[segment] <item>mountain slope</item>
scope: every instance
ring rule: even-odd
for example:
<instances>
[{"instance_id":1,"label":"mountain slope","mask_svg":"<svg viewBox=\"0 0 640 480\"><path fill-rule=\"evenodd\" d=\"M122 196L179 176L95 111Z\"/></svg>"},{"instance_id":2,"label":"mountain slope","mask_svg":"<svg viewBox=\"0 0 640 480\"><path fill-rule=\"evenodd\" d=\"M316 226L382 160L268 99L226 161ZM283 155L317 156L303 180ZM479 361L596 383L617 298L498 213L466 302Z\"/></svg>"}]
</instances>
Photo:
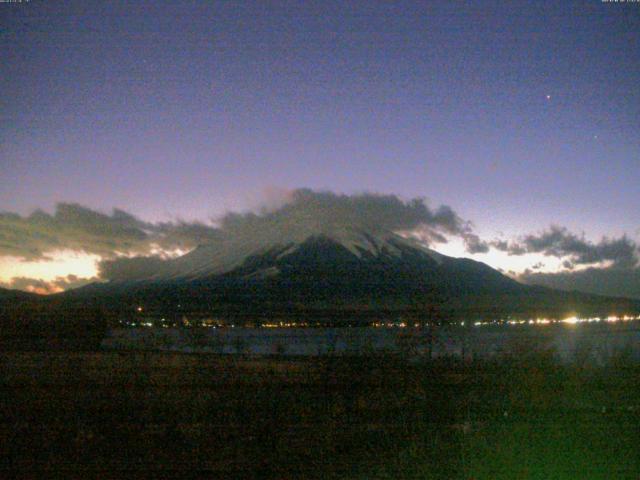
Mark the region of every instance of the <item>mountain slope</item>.
<instances>
[{"instance_id":1,"label":"mountain slope","mask_svg":"<svg viewBox=\"0 0 640 480\"><path fill-rule=\"evenodd\" d=\"M22 300L30 300L39 298L40 296L34 293L17 290L8 289L0 288L0 302L12 302Z\"/></svg>"},{"instance_id":2,"label":"mountain slope","mask_svg":"<svg viewBox=\"0 0 640 480\"><path fill-rule=\"evenodd\" d=\"M340 259L325 258L324 263L336 263L337 260L349 262L355 258L362 259L380 257L390 258L399 256L404 251L411 250L439 262L442 256L436 252L426 248L415 242L403 238L393 233L378 234L376 235L352 229L343 229L327 234L303 235L296 233L290 235L284 235L280 238L276 237L266 241L262 239L236 239L218 242L214 244L200 246L188 254L168 262L152 279L158 280L177 279L192 279L226 273L242 266L248 258L273 255L283 257L299 249L311 246L308 242L314 239L323 239L341 247L343 254ZM348 251L351 255L345 255L344 250Z\"/></svg>"}]
</instances>

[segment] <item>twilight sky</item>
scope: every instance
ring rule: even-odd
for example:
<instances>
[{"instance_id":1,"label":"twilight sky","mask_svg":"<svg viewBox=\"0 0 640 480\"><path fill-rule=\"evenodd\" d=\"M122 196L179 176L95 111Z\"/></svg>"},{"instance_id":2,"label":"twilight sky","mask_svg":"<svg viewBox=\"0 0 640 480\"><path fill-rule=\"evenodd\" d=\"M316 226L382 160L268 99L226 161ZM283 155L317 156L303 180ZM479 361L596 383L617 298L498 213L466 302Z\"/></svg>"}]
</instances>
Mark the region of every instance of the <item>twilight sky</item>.
<instances>
[{"instance_id":1,"label":"twilight sky","mask_svg":"<svg viewBox=\"0 0 640 480\"><path fill-rule=\"evenodd\" d=\"M34 0L0 4L0 95L3 121L0 136L0 222L0 283L7 287L53 291L99 275L97 261L127 255L179 254L216 233L209 221L226 213L298 201L297 187L348 195L375 192L406 201L420 196L435 213L439 205L449 206L460 221L459 230L445 231L450 241L430 245L443 253L476 258L507 271L555 286L640 296L637 244L640 240L640 3L612 3L599 0L565 1L400 2L296 1L56 2ZM119 227L133 238L120 244Z\"/></svg>"}]
</instances>

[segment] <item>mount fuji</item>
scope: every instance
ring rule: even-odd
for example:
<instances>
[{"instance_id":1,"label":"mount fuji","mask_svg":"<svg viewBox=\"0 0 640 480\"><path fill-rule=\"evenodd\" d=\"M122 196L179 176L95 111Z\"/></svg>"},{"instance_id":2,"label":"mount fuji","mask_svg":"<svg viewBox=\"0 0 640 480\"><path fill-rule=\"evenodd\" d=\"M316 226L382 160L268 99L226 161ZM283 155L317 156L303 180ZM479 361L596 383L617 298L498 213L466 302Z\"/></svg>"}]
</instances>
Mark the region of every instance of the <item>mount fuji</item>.
<instances>
[{"instance_id":1,"label":"mount fuji","mask_svg":"<svg viewBox=\"0 0 640 480\"><path fill-rule=\"evenodd\" d=\"M640 303L632 300L561 291L522 284L485 264L473 260L442 255L414 240L392 232L371 232L343 227L337 230L309 234L299 231L269 236L223 239L215 243L200 246L184 256L162 262L152 271L124 280L92 285L61 294L66 298L79 299L90 297L112 308L130 309L132 305L144 305L147 310L163 316L176 315L214 316L240 318L282 316L304 316L320 318L390 316L406 315L427 320L446 321L459 318L491 318L578 315L609 315L613 313L640 311Z\"/></svg>"}]
</instances>

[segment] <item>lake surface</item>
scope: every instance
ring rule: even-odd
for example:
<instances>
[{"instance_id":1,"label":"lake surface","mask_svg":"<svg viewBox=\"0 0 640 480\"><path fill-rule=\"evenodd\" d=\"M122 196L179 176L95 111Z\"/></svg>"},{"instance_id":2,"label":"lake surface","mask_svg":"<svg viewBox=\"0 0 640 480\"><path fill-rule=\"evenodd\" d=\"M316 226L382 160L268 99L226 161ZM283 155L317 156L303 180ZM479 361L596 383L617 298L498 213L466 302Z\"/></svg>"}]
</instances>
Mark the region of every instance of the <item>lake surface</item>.
<instances>
[{"instance_id":1,"label":"lake surface","mask_svg":"<svg viewBox=\"0 0 640 480\"><path fill-rule=\"evenodd\" d=\"M494 325L474 327L396 328L353 327L349 328L213 328L205 329L139 328L113 329L103 343L103 347L109 349L144 349L231 354L241 353L261 355L297 355L301 356L366 354L376 352L405 352L411 355L429 355L434 358L448 356L471 358L485 358L508 352L520 354L529 350L551 350L558 359L565 362L588 360L598 364L606 362L617 355L640 363L640 321L571 325L567 324L535 325Z\"/></svg>"}]
</instances>

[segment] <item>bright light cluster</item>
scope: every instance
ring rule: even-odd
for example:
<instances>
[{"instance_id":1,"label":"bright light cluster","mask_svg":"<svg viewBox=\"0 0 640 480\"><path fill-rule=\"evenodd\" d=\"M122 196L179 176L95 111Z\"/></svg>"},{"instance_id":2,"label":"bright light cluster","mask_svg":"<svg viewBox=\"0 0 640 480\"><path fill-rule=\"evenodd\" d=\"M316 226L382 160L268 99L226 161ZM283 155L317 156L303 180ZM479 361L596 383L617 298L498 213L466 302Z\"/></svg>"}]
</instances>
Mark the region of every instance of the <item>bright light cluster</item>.
<instances>
[{"instance_id":1,"label":"bright light cluster","mask_svg":"<svg viewBox=\"0 0 640 480\"><path fill-rule=\"evenodd\" d=\"M540 318L525 320L506 320L478 321L474 322L474 326L501 325L523 325L527 324L532 325L563 324L568 324L573 325L583 323L595 323L604 322L609 323L635 321L640 321L640 315L636 316L625 315L623 316L614 316L612 315L607 317L600 317L580 318L576 316L573 316L562 319L556 319ZM460 325L465 325L462 321Z\"/></svg>"},{"instance_id":2,"label":"bright light cluster","mask_svg":"<svg viewBox=\"0 0 640 480\"><path fill-rule=\"evenodd\" d=\"M514 319L510 317L485 321L475 321L471 324L476 327L495 325L538 325L561 324L574 325L584 323L607 323L640 321L640 315L635 316L629 315L610 315L606 317L594 317L582 318L575 315L561 319L547 318ZM423 326L428 326L428 323L410 323L399 317L397 320L378 321L372 322L370 326L378 328L419 328ZM312 323L304 321L276 321L259 324L264 328L293 328L318 326ZM225 325L216 319L211 318L189 321L185 315L179 323L185 326L196 326L214 328L221 328ZM136 327L148 327L159 326L168 329L167 319L163 318L158 322L152 322L149 317L135 321L124 322L127 326ZM134 310L140 314L145 310L142 305L135 305ZM467 322L461 321L454 324L463 327ZM234 323L225 327L235 328Z\"/></svg>"},{"instance_id":3,"label":"bright light cluster","mask_svg":"<svg viewBox=\"0 0 640 480\"><path fill-rule=\"evenodd\" d=\"M263 322L262 327L267 328L287 328L304 327L308 326L308 323L304 322L284 322L280 321L282 322L272 323L264 323Z\"/></svg>"}]
</instances>

